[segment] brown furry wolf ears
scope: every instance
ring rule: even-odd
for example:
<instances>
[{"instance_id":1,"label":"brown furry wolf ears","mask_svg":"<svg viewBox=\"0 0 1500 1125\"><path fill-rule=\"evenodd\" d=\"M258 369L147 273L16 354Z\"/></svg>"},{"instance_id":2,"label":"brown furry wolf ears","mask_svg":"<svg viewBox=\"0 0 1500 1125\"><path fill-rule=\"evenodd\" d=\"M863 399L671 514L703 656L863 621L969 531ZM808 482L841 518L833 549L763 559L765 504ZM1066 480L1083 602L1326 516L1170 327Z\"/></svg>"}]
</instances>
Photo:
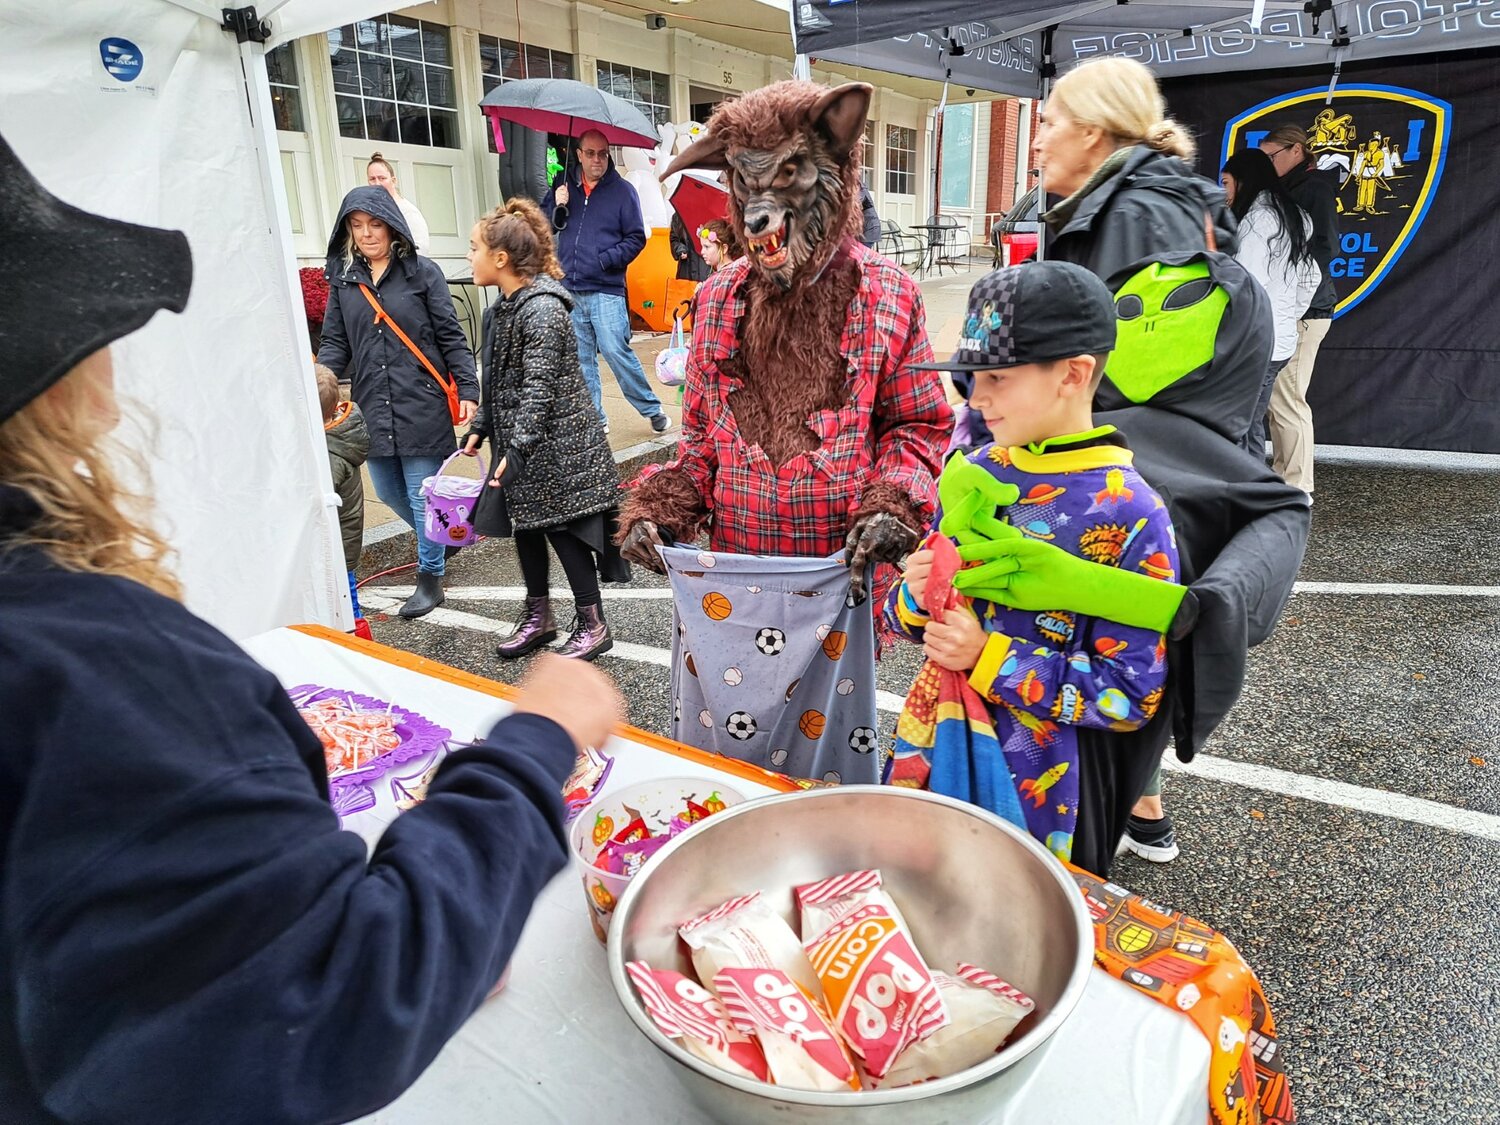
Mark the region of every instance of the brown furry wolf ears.
<instances>
[{"instance_id":1,"label":"brown furry wolf ears","mask_svg":"<svg viewBox=\"0 0 1500 1125\"><path fill-rule=\"evenodd\" d=\"M831 143L834 157L841 163L862 139L874 87L866 83L848 83L823 93L807 110L806 122ZM684 169L719 171L730 169L724 138L711 132L678 155L661 174L662 180Z\"/></svg>"}]
</instances>

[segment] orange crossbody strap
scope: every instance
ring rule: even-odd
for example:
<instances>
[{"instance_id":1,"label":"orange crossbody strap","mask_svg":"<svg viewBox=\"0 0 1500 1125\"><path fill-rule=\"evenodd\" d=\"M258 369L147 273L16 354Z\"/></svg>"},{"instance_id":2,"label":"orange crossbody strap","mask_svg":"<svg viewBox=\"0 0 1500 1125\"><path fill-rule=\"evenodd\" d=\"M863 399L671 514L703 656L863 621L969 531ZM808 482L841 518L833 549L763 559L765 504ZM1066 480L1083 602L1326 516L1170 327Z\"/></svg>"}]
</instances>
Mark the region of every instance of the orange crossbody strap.
<instances>
[{"instance_id":1,"label":"orange crossbody strap","mask_svg":"<svg viewBox=\"0 0 1500 1125\"><path fill-rule=\"evenodd\" d=\"M1206 249L1211 252L1216 252L1218 248L1213 221L1211 214L1205 211L1204 217L1205 225L1205 237Z\"/></svg>"},{"instance_id":2,"label":"orange crossbody strap","mask_svg":"<svg viewBox=\"0 0 1500 1125\"><path fill-rule=\"evenodd\" d=\"M455 425L460 424L460 410L456 381L450 376L446 377L439 373L428 358L404 332L382 307L366 285L362 283L358 286L365 297L375 311L375 319L377 323L383 320L419 361L444 392L448 405L451 419Z\"/></svg>"}]
</instances>

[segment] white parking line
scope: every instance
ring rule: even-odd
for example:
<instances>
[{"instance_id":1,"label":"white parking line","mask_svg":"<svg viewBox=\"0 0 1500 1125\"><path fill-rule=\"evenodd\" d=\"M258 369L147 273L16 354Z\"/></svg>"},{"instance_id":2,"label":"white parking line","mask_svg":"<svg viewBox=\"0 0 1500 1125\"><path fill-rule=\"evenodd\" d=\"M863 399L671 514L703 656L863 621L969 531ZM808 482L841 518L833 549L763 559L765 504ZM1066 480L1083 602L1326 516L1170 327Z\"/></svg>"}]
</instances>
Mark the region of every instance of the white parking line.
<instances>
[{"instance_id":1,"label":"white parking line","mask_svg":"<svg viewBox=\"0 0 1500 1125\"><path fill-rule=\"evenodd\" d=\"M1500 816L1459 808L1428 800L1250 763L1246 763L1200 754L1190 763L1181 763L1168 751L1162 763L1165 769L1311 801L1397 819L1500 842Z\"/></svg>"},{"instance_id":2,"label":"white parking line","mask_svg":"<svg viewBox=\"0 0 1500 1125\"><path fill-rule=\"evenodd\" d=\"M1462 809L1427 800L1264 766L1200 754L1190 763L1181 763L1169 752L1163 759L1164 768L1222 782L1415 823L1500 842L1500 816ZM425 616L422 621L491 634L510 634L514 623L441 607ZM617 640L609 656L670 669L669 650ZM361 599L369 608L391 613L400 607L400 599L361 590ZM897 715L905 701L889 691L878 691L876 704L881 711ZM555 646L567 638L561 635Z\"/></svg>"},{"instance_id":3,"label":"white parking line","mask_svg":"<svg viewBox=\"0 0 1500 1125\"><path fill-rule=\"evenodd\" d=\"M1461 597L1500 598L1500 586L1385 583L1362 583L1306 581L1295 583L1294 593L1314 595L1412 597ZM527 597L525 588L520 586L452 586L445 591L449 599L467 601L518 601ZM645 588L621 588L605 587L600 591L605 600L642 601L670 600L673 592L669 587ZM361 590L361 595L406 599L413 591L413 586L375 586ZM571 591L559 588L550 592L552 597L571 601Z\"/></svg>"},{"instance_id":4,"label":"white parking line","mask_svg":"<svg viewBox=\"0 0 1500 1125\"><path fill-rule=\"evenodd\" d=\"M448 600L476 601L520 601L528 595L523 586L451 586L444 591ZM673 592L669 587L653 588L615 588L606 586L600 590L605 600L670 600ZM386 598L406 599L413 593L414 587L408 585L361 588L360 595L362 600L367 596ZM572 600L571 591L559 588L550 591L550 596L568 602Z\"/></svg>"},{"instance_id":5,"label":"white parking line","mask_svg":"<svg viewBox=\"0 0 1500 1125\"><path fill-rule=\"evenodd\" d=\"M1460 597L1500 597L1500 586L1382 583L1316 582L1309 581L1295 583L1294 593L1367 596L1437 596Z\"/></svg>"}]
</instances>

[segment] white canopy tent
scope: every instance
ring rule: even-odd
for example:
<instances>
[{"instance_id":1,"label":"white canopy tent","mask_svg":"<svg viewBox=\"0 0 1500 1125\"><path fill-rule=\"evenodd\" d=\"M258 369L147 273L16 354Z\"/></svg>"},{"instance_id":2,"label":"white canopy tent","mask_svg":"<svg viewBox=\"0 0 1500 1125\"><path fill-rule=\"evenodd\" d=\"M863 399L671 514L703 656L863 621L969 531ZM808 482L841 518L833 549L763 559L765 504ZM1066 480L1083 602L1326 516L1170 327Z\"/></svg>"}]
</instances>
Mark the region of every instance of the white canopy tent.
<instances>
[{"instance_id":1,"label":"white canopy tent","mask_svg":"<svg viewBox=\"0 0 1500 1125\"><path fill-rule=\"evenodd\" d=\"M146 426L121 435L146 456L161 529L175 548L190 607L236 638L303 621L352 628L350 599L294 257L263 54L277 43L403 6L386 0L271 0L259 13L239 8L227 29L225 6L195 0L7 0L0 7L0 131L43 184L70 203L114 217L187 232L196 272L189 304L180 316L164 314L114 348L118 385L141 409ZM33 284L87 291L89 263L81 260L68 277L28 279Z\"/></svg>"}]
</instances>

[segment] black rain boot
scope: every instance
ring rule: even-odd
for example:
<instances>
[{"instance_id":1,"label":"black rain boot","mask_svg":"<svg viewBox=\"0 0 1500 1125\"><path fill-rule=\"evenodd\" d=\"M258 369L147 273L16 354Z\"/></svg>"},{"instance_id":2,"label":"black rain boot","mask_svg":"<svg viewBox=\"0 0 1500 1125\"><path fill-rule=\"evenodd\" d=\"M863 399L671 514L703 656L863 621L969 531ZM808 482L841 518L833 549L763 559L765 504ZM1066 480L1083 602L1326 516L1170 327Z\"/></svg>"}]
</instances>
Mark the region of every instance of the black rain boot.
<instances>
[{"instance_id":1,"label":"black rain boot","mask_svg":"<svg viewBox=\"0 0 1500 1125\"><path fill-rule=\"evenodd\" d=\"M500 657L508 659L519 658L547 644L556 638L557 631L550 605L550 598L546 596L536 597L527 596L525 603L525 615L509 638L497 646L497 652Z\"/></svg>"},{"instance_id":2,"label":"black rain boot","mask_svg":"<svg viewBox=\"0 0 1500 1125\"><path fill-rule=\"evenodd\" d=\"M400 617L411 619L423 616L445 603L445 596L442 584L442 576L418 570L414 592L398 611Z\"/></svg>"},{"instance_id":3,"label":"black rain boot","mask_svg":"<svg viewBox=\"0 0 1500 1125\"><path fill-rule=\"evenodd\" d=\"M579 606L571 636L560 650L560 655L590 661L611 649L613 643L609 628L602 612L602 605Z\"/></svg>"}]
</instances>

